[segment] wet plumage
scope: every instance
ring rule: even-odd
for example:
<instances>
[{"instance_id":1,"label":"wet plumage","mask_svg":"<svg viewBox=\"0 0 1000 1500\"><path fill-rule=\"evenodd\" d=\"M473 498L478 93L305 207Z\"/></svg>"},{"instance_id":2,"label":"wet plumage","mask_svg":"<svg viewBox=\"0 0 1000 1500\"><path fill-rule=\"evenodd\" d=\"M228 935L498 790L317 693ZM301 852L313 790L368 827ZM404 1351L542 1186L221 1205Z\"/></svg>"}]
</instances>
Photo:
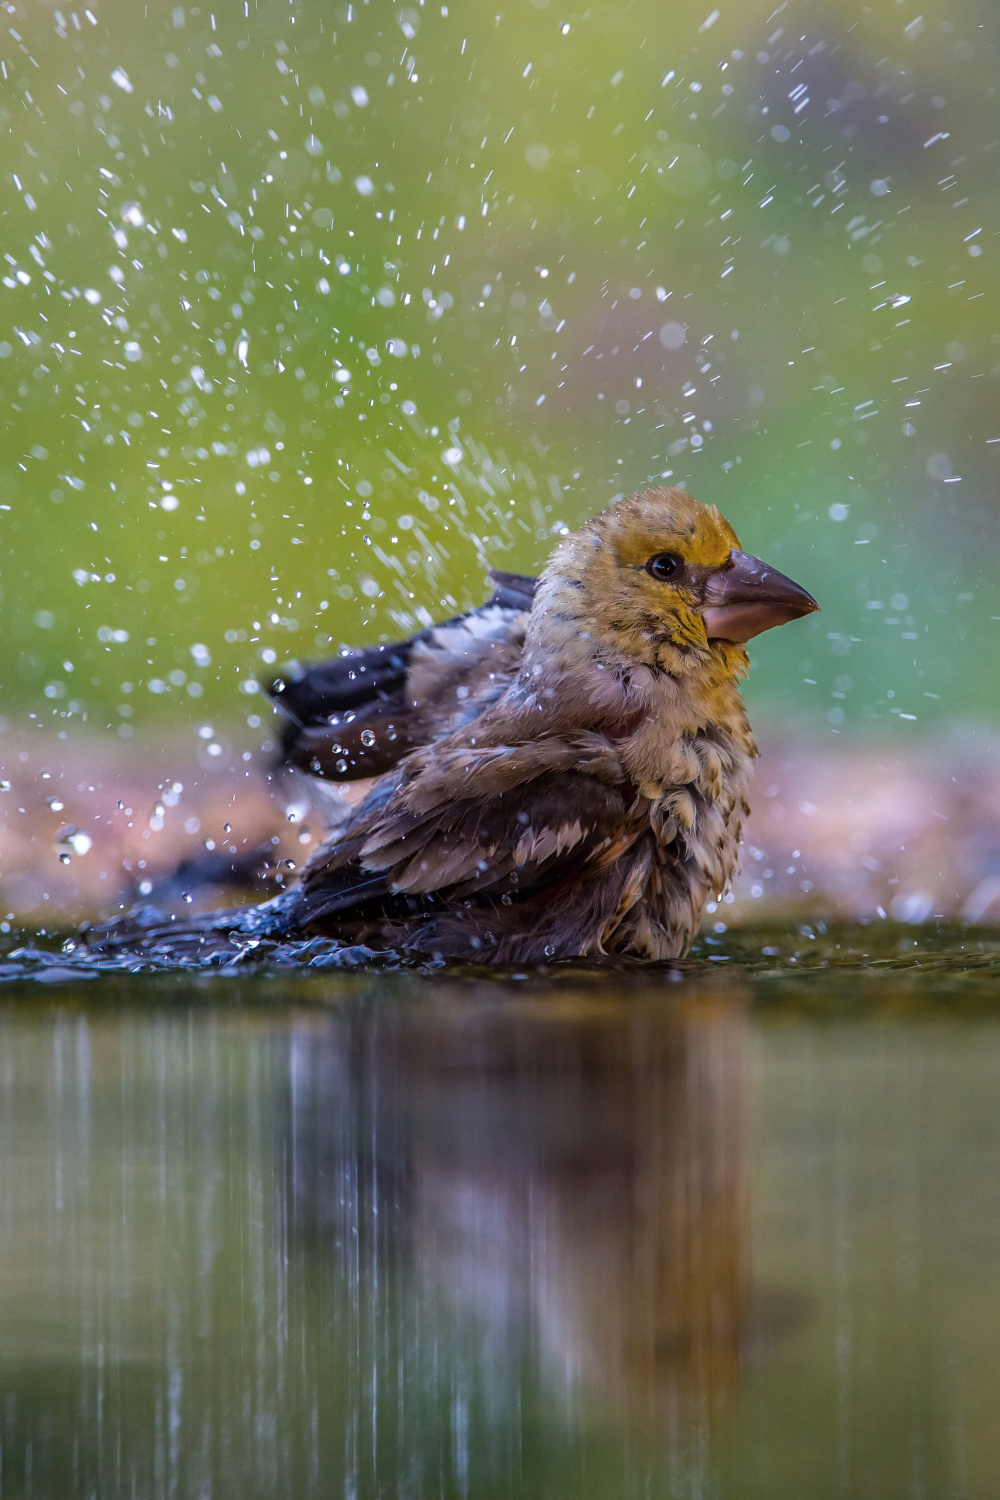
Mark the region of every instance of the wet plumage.
<instances>
[{"instance_id":1,"label":"wet plumage","mask_svg":"<svg viewBox=\"0 0 1000 1500\"><path fill-rule=\"evenodd\" d=\"M403 642L344 649L338 657L304 669L286 667L267 689L286 720L281 749L288 764L315 777L340 782L381 775L415 747L437 740L474 717L503 691L518 669L536 579L490 569L493 591L485 605L449 621L429 627Z\"/></svg>"},{"instance_id":2,"label":"wet plumage","mask_svg":"<svg viewBox=\"0 0 1000 1500\"><path fill-rule=\"evenodd\" d=\"M323 935L348 943L447 957L512 962L613 954L664 960L687 950L707 898L725 888L735 870L755 746L737 684L749 668L744 642L758 632L816 609L815 601L790 580L740 551L735 533L714 507L701 506L682 490L661 489L623 499L559 543L537 584L528 617L502 640L502 671L482 674L479 634L470 633L468 679L444 650L423 697L413 691L415 655L430 648L411 641L391 689L382 678L355 712L375 736L373 766L394 760L403 710L414 715L407 751L375 783L362 803L311 858L296 889L270 904L275 935ZM267 906L255 915L256 930L267 931ZM343 748L345 725L327 725ZM227 914L217 914L212 931L224 930Z\"/></svg>"}]
</instances>

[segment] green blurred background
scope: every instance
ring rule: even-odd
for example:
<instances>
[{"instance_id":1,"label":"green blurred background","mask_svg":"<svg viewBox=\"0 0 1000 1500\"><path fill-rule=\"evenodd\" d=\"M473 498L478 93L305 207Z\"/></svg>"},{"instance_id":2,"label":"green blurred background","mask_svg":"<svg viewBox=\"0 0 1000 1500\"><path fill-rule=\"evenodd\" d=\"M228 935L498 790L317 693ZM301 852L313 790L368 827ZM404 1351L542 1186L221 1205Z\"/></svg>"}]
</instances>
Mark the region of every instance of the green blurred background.
<instances>
[{"instance_id":1,"label":"green blurred background","mask_svg":"<svg viewBox=\"0 0 1000 1500\"><path fill-rule=\"evenodd\" d=\"M1 123L3 129L0 520L4 639L1 710L9 722L100 728L262 712L254 681L283 660L392 635L481 599L484 562L537 570L560 529L660 476L723 508L749 548L790 572L820 596L824 614L757 642L750 698L817 731L915 736L942 719L993 720L1000 709L996 682L1000 329L997 317L997 10L974 0L804 3L562 5L562 0L466 5L219 0L217 7L101 0L77 11L36 1L3 5Z\"/></svg>"}]
</instances>

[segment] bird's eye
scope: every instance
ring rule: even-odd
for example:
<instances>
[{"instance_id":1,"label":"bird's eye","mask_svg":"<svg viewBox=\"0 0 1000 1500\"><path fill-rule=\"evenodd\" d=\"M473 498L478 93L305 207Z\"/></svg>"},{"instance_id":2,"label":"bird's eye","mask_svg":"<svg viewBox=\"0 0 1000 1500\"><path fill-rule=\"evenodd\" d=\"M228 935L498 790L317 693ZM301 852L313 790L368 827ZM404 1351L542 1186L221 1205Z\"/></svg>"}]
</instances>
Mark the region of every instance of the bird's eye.
<instances>
[{"instance_id":1,"label":"bird's eye","mask_svg":"<svg viewBox=\"0 0 1000 1500\"><path fill-rule=\"evenodd\" d=\"M679 576L683 567L682 559L676 554L666 552L655 555L646 562L645 569L655 579L659 581L669 581Z\"/></svg>"}]
</instances>

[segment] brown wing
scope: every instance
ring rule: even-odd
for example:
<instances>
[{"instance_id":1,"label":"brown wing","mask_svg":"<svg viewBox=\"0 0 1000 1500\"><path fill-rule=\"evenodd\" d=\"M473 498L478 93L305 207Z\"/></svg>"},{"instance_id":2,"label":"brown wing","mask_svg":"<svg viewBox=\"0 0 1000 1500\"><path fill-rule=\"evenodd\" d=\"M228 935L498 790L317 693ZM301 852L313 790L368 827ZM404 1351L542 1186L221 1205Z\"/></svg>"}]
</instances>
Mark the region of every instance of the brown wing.
<instances>
[{"instance_id":1,"label":"brown wing","mask_svg":"<svg viewBox=\"0 0 1000 1500\"><path fill-rule=\"evenodd\" d=\"M287 721L282 748L287 762L313 775L336 781L382 775L413 749L437 739L478 715L506 687L518 664L536 579L492 570L493 594L481 608L398 643L345 650L337 657L302 670L286 668L267 689Z\"/></svg>"},{"instance_id":2,"label":"brown wing","mask_svg":"<svg viewBox=\"0 0 1000 1500\"><path fill-rule=\"evenodd\" d=\"M333 935L356 934L359 920L381 940L449 954L492 958L564 955L600 951L604 936L636 898L655 856L647 803L624 777L611 747L590 736L587 744L552 741L479 753L456 749L443 767L430 756L408 776L380 784L337 840L318 853L304 872L296 922Z\"/></svg>"}]
</instances>

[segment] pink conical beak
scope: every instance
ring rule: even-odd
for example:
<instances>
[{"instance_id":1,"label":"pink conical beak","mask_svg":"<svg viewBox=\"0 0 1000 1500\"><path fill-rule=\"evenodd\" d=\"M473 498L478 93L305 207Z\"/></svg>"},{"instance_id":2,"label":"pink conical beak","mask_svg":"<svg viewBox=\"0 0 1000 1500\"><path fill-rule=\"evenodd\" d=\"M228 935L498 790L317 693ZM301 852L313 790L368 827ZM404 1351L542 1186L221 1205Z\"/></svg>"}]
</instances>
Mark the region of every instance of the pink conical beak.
<instances>
[{"instance_id":1,"label":"pink conical beak","mask_svg":"<svg viewBox=\"0 0 1000 1500\"><path fill-rule=\"evenodd\" d=\"M744 643L762 632L820 609L816 601L804 588L756 557L733 548L727 564L710 576L706 584L704 603L701 611L708 638Z\"/></svg>"}]
</instances>

